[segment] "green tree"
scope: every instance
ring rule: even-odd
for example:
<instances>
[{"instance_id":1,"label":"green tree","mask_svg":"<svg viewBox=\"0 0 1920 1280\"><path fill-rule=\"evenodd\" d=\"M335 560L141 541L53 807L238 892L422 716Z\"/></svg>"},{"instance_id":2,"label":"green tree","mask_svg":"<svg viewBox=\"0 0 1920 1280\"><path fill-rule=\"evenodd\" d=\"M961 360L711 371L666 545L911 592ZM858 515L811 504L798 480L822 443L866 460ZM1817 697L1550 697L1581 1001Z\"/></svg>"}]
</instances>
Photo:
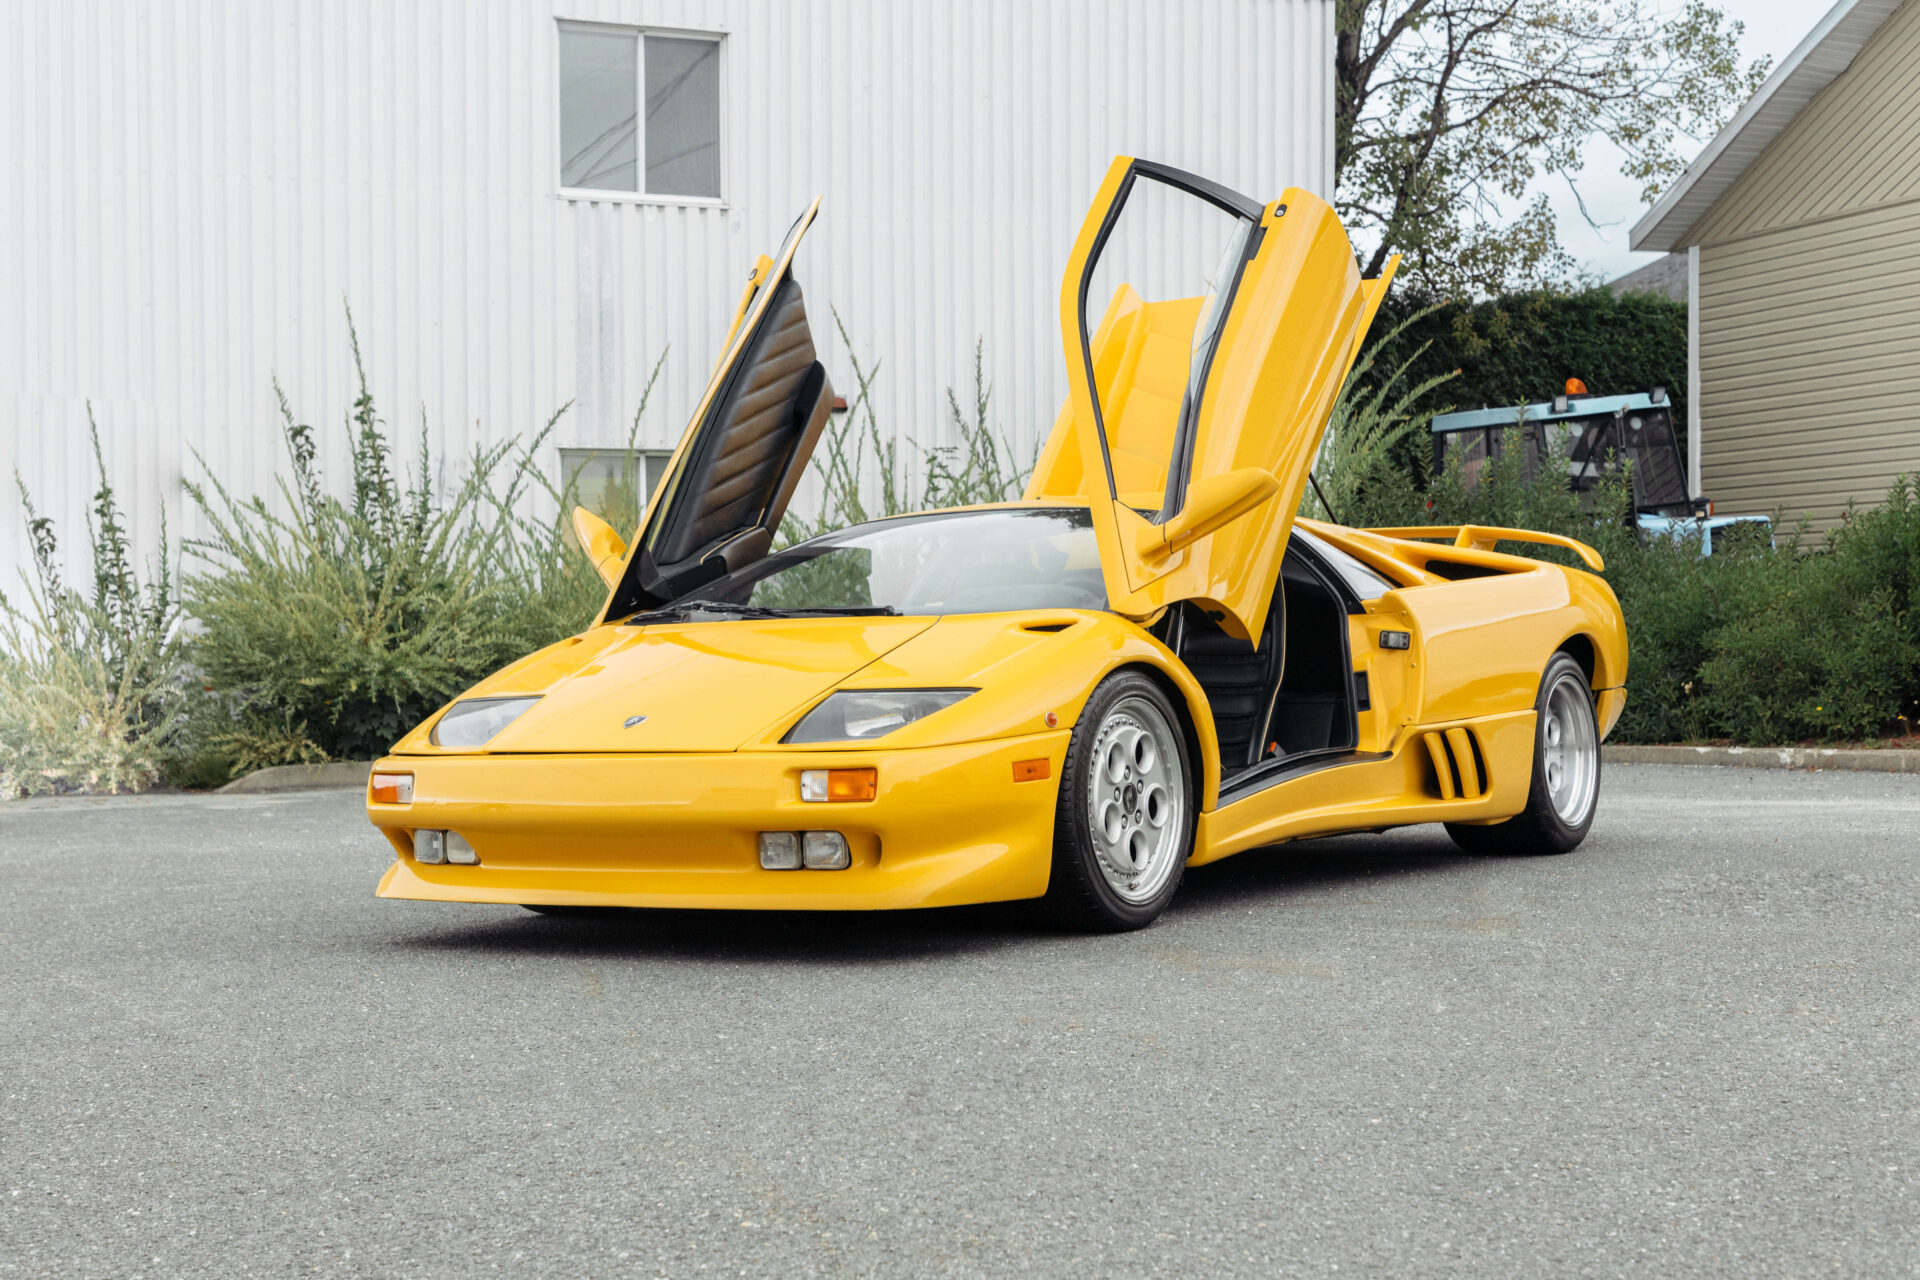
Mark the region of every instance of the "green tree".
<instances>
[{"instance_id":1,"label":"green tree","mask_svg":"<svg viewBox=\"0 0 1920 1280\"><path fill-rule=\"evenodd\" d=\"M1573 273L1573 263L1558 243L1554 213L1539 193L1516 217L1508 210L1544 176L1561 178L1576 190L1586 148L1594 137L1608 137L1625 155L1624 171L1650 199L1683 167L1681 143L1708 137L1765 78L1766 59L1743 67L1737 51L1743 25L1701 0L1672 12L1652 0L1338 0L1336 62L1336 183L1338 208L1359 241L1370 276L1395 252L1403 254L1411 282L1433 296L1458 296L1561 283Z\"/></svg>"}]
</instances>

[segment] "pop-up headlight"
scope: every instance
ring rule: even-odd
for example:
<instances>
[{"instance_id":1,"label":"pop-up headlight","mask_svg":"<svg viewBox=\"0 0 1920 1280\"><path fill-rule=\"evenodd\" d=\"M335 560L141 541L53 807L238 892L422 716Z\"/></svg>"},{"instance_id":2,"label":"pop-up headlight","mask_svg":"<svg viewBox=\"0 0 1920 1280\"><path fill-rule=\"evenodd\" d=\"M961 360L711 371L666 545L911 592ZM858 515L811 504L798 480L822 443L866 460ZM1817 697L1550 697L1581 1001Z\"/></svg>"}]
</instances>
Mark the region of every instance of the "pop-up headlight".
<instances>
[{"instance_id":1,"label":"pop-up headlight","mask_svg":"<svg viewBox=\"0 0 1920 1280\"><path fill-rule=\"evenodd\" d=\"M467 699L457 703L440 718L430 733L430 741L437 746L455 748L476 748L484 745L540 700L536 696Z\"/></svg>"},{"instance_id":2,"label":"pop-up headlight","mask_svg":"<svg viewBox=\"0 0 1920 1280\"><path fill-rule=\"evenodd\" d=\"M807 713L783 740L789 743L815 743L879 738L960 701L977 690L969 688L841 691L834 693Z\"/></svg>"}]
</instances>

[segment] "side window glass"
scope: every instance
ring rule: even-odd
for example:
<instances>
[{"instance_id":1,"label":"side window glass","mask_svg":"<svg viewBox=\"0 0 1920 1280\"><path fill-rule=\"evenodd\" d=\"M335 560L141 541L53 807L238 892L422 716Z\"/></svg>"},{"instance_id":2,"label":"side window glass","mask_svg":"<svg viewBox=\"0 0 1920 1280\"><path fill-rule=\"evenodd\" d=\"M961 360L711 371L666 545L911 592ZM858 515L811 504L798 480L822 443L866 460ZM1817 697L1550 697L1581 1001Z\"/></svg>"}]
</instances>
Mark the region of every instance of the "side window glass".
<instances>
[{"instance_id":1,"label":"side window glass","mask_svg":"<svg viewBox=\"0 0 1920 1280\"><path fill-rule=\"evenodd\" d=\"M1306 543L1326 566L1336 573L1360 601L1370 601L1398 588L1397 584L1378 573L1354 556L1305 530L1296 528L1292 536Z\"/></svg>"}]
</instances>

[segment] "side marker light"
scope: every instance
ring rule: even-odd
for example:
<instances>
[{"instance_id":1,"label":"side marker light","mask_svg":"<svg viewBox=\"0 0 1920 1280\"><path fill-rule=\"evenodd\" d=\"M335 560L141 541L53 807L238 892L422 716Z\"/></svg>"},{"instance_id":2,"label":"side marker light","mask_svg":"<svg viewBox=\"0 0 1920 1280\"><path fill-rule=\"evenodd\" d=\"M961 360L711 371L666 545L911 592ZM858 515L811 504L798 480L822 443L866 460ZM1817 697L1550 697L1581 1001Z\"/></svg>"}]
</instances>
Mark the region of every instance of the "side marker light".
<instances>
[{"instance_id":1,"label":"side marker light","mask_svg":"<svg viewBox=\"0 0 1920 1280\"><path fill-rule=\"evenodd\" d=\"M1038 759L1013 762L1012 773L1014 783L1048 779L1051 775L1050 759Z\"/></svg>"}]
</instances>

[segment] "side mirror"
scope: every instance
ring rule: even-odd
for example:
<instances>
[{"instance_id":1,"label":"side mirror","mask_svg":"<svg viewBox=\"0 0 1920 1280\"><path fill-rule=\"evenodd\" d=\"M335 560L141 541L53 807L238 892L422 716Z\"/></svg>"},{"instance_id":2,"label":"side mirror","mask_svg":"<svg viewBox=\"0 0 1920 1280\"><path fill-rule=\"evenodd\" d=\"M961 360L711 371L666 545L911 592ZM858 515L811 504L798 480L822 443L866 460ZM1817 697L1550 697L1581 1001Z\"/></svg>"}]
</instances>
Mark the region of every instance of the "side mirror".
<instances>
[{"instance_id":1,"label":"side mirror","mask_svg":"<svg viewBox=\"0 0 1920 1280\"><path fill-rule=\"evenodd\" d=\"M573 529L581 546L608 587L612 588L618 581L627 550L626 543L606 521L577 505L572 512Z\"/></svg>"},{"instance_id":2,"label":"side mirror","mask_svg":"<svg viewBox=\"0 0 1920 1280\"><path fill-rule=\"evenodd\" d=\"M1243 468L1221 475L1201 479L1189 484L1182 510L1166 524L1144 528L1139 535L1138 550L1149 557L1172 554L1246 514L1278 492L1280 482L1269 472L1260 468Z\"/></svg>"}]
</instances>

